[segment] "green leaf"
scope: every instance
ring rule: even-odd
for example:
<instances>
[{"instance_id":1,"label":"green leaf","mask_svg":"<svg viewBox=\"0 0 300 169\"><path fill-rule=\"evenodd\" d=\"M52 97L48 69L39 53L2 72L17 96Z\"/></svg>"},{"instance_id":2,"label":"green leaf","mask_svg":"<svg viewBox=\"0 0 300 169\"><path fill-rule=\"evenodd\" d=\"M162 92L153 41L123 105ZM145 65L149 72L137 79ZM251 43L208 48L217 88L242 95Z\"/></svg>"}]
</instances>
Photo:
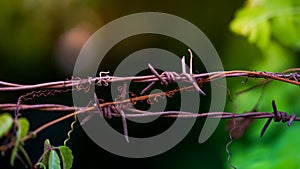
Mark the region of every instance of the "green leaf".
<instances>
[{"instance_id":1,"label":"green leaf","mask_svg":"<svg viewBox=\"0 0 300 169\"><path fill-rule=\"evenodd\" d=\"M46 169L46 165L44 163L40 162L35 165L36 166L40 166L44 168L42 169Z\"/></svg>"},{"instance_id":2,"label":"green leaf","mask_svg":"<svg viewBox=\"0 0 300 169\"><path fill-rule=\"evenodd\" d=\"M238 12L235 19L231 22L230 27L231 30L236 33L242 35L246 37L248 37L248 41L251 43L255 43L258 47L263 48L268 45L269 42L271 37L271 33L270 24L268 20L270 16L270 12L266 11L264 8L260 7L252 7L254 8L245 7Z\"/></svg>"},{"instance_id":3,"label":"green leaf","mask_svg":"<svg viewBox=\"0 0 300 169\"><path fill-rule=\"evenodd\" d=\"M21 138L26 136L28 132L29 128L29 122L26 118L22 117L18 119L18 130L17 130L15 143L12 151L10 162L11 166L14 166L14 162L17 154L17 152L19 149L20 142Z\"/></svg>"},{"instance_id":4,"label":"green leaf","mask_svg":"<svg viewBox=\"0 0 300 169\"><path fill-rule=\"evenodd\" d=\"M46 139L44 143L44 152L49 150L49 149L51 146L49 139Z\"/></svg>"},{"instance_id":5,"label":"green leaf","mask_svg":"<svg viewBox=\"0 0 300 169\"><path fill-rule=\"evenodd\" d=\"M273 13L281 13L286 11L284 10L292 6L291 0L262 0L260 6L264 6L267 10Z\"/></svg>"},{"instance_id":6,"label":"green leaf","mask_svg":"<svg viewBox=\"0 0 300 169\"><path fill-rule=\"evenodd\" d=\"M11 156L10 161L11 166L14 166L15 157L16 157L18 149L19 149L19 146L21 138L21 130L19 130L21 129L17 130L16 138L14 146L12 152Z\"/></svg>"},{"instance_id":7,"label":"green leaf","mask_svg":"<svg viewBox=\"0 0 300 169\"><path fill-rule=\"evenodd\" d=\"M44 143L44 155L43 155L41 163L45 165L46 167L48 164L49 158L51 147L52 147L50 143L49 139L46 139Z\"/></svg>"},{"instance_id":8,"label":"green leaf","mask_svg":"<svg viewBox=\"0 0 300 169\"><path fill-rule=\"evenodd\" d=\"M44 155L41 162L42 163L47 166L48 164L50 152L48 149L47 151Z\"/></svg>"},{"instance_id":9,"label":"green leaf","mask_svg":"<svg viewBox=\"0 0 300 169\"><path fill-rule=\"evenodd\" d=\"M21 131L20 135L21 133L21 138L25 137L27 134L29 130L29 122L26 118L22 117L18 119L19 127L20 133Z\"/></svg>"},{"instance_id":10,"label":"green leaf","mask_svg":"<svg viewBox=\"0 0 300 169\"><path fill-rule=\"evenodd\" d=\"M66 169L70 169L72 166L73 161L73 157L72 152L70 148L66 146L59 146L60 153L62 160L63 164L63 168Z\"/></svg>"},{"instance_id":11,"label":"green leaf","mask_svg":"<svg viewBox=\"0 0 300 169\"><path fill-rule=\"evenodd\" d=\"M237 13L235 18L234 19L230 24L230 29L234 32L241 35L245 36L249 36L255 29L257 24L268 19L268 15L263 8L258 7L254 8L245 8L247 7L240 9Z\"/></svg>"},{"instance_id":12,"label":"green leaf","mask_svg":"<svg viewBox=\"0 0 300 169\"><path fill-rule=\"evenodd\" d=\"M48 164L48 168L51 169L61 169L60 164L60 160L58 155L56 151L55 150L51 150L50 152Z\"/></svg>"},{"instance_id":13,"label":"green leaf","mask_svg":"<svg viewBox=\"0 0 300 169\"><path fill-rule=\"evenodd\" d=\"M296 15L288 14L282 14L272 20L273 28L273 34L276 39L282 44L293 49L297 49L300 50L300 30L299 32L300 26L300 18L295 16Z\"/></svg>"},{"instance_id":14,"label":"green leaf","mask_svg":"<svg viewBox=\"0 0 300 169\"><path fill-rule=\"evenodd\" d=\"M13 124L13 119L10 114L6 113L4 113L0 115L0 138L6 133L9 131Z\"/></svg>"},{"instance_id":15,"label":"green leaf","mask_svg":"<svg viewBox=\"0 0 300 169\"><path fill-rule=\"evenodd\" d=\"M235 33L247 37L249 42L257 45L262 51L269 44L268 42L272 40L278 40L281 44L293 49L300 50L300 31L299 33L300 25L300 8L290 0L263 0L259 1L255 0L249 0L244 7L239 10L236 14L235 18L230 24L230 29ZM275 39L271 39L272 36Z\"/></svg>"},{"instance_id":16,"label":"green leaf","mask_svg":"<svg viewBox=\"0 0 300 169\"><path fill-rule=\"evenodd\" d=\"M249 37L248 39L250 43L255 43L258 47L262 49L266 48L269 44L270 43L271 31L270 24L268 20L260 22L256 25L256 28L253 32ZM255 36L252 36L253 35Z\"/></svg>"}]
</instances>

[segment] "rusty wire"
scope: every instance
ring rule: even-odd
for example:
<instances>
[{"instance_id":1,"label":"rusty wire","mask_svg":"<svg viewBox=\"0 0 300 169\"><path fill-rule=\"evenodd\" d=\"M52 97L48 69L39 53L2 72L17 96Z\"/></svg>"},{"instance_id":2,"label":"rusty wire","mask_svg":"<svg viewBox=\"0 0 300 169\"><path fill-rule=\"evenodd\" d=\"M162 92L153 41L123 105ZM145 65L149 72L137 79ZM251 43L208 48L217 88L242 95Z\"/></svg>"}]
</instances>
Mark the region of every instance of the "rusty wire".
<instances>
[{"instance_id":1,"label":"rusty wire","mask_svg":"<svg viewBox=\"0 0 300 169\"><path fill-rule=\"evenodd\" d=\"M200 94L205 96L207 94L201 88L203 84L214 81L221 78L228 78L239 77L260 79L264 79L262 84L266 84L273 80L300 86L300 68L292 68L280 73L257 71L234 70L230 71L221 71L205 73L193 74L191 68L189 73L187 73L183 57L182 62L182 73L172 72L166 71L160 74L149 64L149 68L153 74L144 76L124 77L109 76L109 72L100 72L98 77L89 77L85 78L79 77L73 77L67 80L30 85L17 84L8 82L0 81L0 92L18 91L22 90L27 91L32 91L19 97L17 103L0 103L0 111L15 111L15 116L19 116L21 111L23 114L25 110L58 111L68 113L59 118L49 122L37 128L22 139L22 141L28 140L46 128L66 119L82 113L91 112L94 114L99 114L104 118L111 118L115 117L122 118L123 130L126 141L128 142L128 133L126 117L136 118L154 116L169 118L210 118L233 119L239 118L260 119L268 119L261 131L261 138L273 119L276 122L288 122L289 127L295 121L300 121L300 117L296 117L294 113L290 115L286 112L278 111L274 100L272 103L273 112L256 112L256 111L239 114L235 112L200 112L196 113L180 111L174 111L152 112L139 110L131 107L138 101L146 100L148 104L151 103L150 98L157 102L157 98L172 97L174 93L192 89L196 90ZM115 82L124 82L124 85L118 88L120 95L116 101L108 102L98 98L95 93L92 103L84 107L77 107L58 104L31 104L22 103L37 97L46 97L50 95L55 95L56 93L69 92L74 90L88 92L92 85L105 86ZM156 93L146 94L157 83L164 85L183 81L192 84L186 87L178 88L169 91ZM127 82L144 83L149 83L141 92L139 97L133 93L133 98L125 99ZM231 132L238 127L235 125L230 131L230 141L226 146L226 150L228 154L228 162L231 167L235 168L230 162L231 153L228 148L232 141ZM4 151L15 144L13 141L8 144L0 146L0 151ZM241 92L249 91L247 89Z\"/></svg>"},{"instance_id":2,"label":"rusty wire","mask_svg":"<svg viewBox=\"0 0 300 169\"><path fill-rule=\"evenodd\" d=\"M143 83L148 82L158 81L162 81L164 84L168 78L169 80L170 73L165 72L158 76L154 75L138 76L130 77L104 76L97 77L91 78L92 77L84 78L74 77L70 79L62 81L50 82L38 84L28 85L24 85L0 81L0 91L3 92L11 91L28 90L54 89L77 88L79 88L85 85L97 85L101 86L109 83L127 81ZM262 78L272 80L276 80L300 86L300 73L295 71L300 71L300 68L291 68L283 72L291 72L289 73L279 73L259 71L234 70L230 71L219 71L207 73L193 74L188 74L192 78L198 79L201 78L197 83L206 83L221 78L243 77L254 78ZM189 81L189 79L186 75L186 73L178 74L176 73L176 77L172 76L172 80L177 82L182 81ZM98 73L103 75L103 72Z\"/></svg>"},{"instance_id":3,"label":"rusty wire","mask_svg":"<svg viewBox=\"0 0 300 169\"><path fill-rule=\"evenodd\" d=\"M80 78L73 78L70 80L53 82L31 85L24 85L5 82L0 82L1 86L0 91L34 90L41 89L19 97L17 104L11 103L4 103L0 104L0 111L32 110L51 111L73 111L73 114L78 114L78 111L81 112L101 110L102 115L106 118L117 117L122 117L121 113L117 111L116 107L123 110L133 112L125 115L128 117L133 117L156 116L175 118L228 118L250 118L254 119L269 118L261 133L261 137L273 118L276 123L277 121L288 122L288 126L294 121L300 121L300 118L293 114L290 116L285 112L279 112L276 108L275 102L272 103L274 112L249 112L240 114L229 112L220 112L194 113L178 111L150 112L133 109L125 103L134 103L140 100L146 100L150 98L156 98L159 96L169 96L177 92L190 89L196 89L201 94L206 95L200 88L194 85L200 86L204 83L212 81L221 78L237 77L256 78L260 78L267 79L267 83L271 80L276 80L296 85L300 85L300 74L295 71L300 71L300 68L295 68L287 70L282 73L251 71L242 71L238 70L206 73L200 74L187 74L184 70L182 74L174 72L163 72L162 74L158 74L154 68L149 63L149 67L154 75L130 77L119 77L109 76L107 72L99 72L100 77L82 79ZM153 83L160 81L161 84L166 85L179 81L184 81L189 82L193 85L165 92L151 94L138 96L126 100L123 93L120 100L112 102L105 102L102 100L95 99L95 103L93 106L81 107L76 107L57 104L42 104L30 105L21 103L21 101L31 100L35 97L53 95L62 91L66 92L71 90L72 86L74 90L88 90L90 85L106 85L113 82L130 81L135 82L151 82L142 92L144 94L153 87ZM58 122L70 116L69 114L61 119L57 119ZM194 82L193 79L197 79Z\"/></svg>"},{"instance_id":4,"label":"rusty wire","mask_svg":"<svg viewBox=\"0 0 300 169\"><path fill-rule=\"evenodd\" d=\"M194 74L192 71L193 66L192 63L193 54L189 48L190 57L189 72L187 71L184 55L181 61L182 73L166 71L159 74L150 63L148 66L153 75L126 77L109 76L109 72L101 71L97 77L75 77L61 81L50 82L30 85L25 85L2 81L0 81L0 92L28 91L29 92L19 97L16 103L0 103L0 111L10 111L14 112L14 134L18 126L18 117L29 110L50 111L59 111L66 114L58 118L44 124L37 128L21 139L22 143L23 142L34 137L41 131L59 122L67 119L71 117L75 117L75 121L71 124L71 129L68 133L68 137L64 142L64 146L70 138L70 135L77 120L76 115L84 113L89 113L80 123L84 123L90 119L95 113L104 118L112 118L116 117L122 119L123 129L123 134L127 142L129 142L128 131L126 117L135 118L148 117L152 116L166 118L211 118L232 119L233 126L229 131L229 137L230 141L226 144L226 151L228 155L227 164L232 168L237 168L230 162L231 154L229 147L233 140L233 132L239 127L236 122L240 119L250 120L257 119L267 119L267 120L261 131L261 138L273 119L276 122L288 122L288 127L295 121L300 121L300 117L293 113L289 116L287 112L279 111L274 100L272 102L273 112L256 112L257 104L252 112L247 112L240 114L233 112L198 112L172 111L152 112L140 110L132 107L139 101L145 101L149 104L153 104L150 98L154 102L158 102L158 98L171 98L177 92L194 90L206 97L206 93L201 89L204 83L212 82L221 78L227 78L242 77L248 80L249 78L262 79L261 83L239 92L236 94L240 94L261 86L265 87L273 80L300 86L300 68L292 68L279 73L275 72L253 71L242 70L220 71ZM123 86L118 86L119 95L113 102L106 102L94 93L94 98L84 107L78 107L59 104L27 104L24 102L40 97L45 97L54 95L58 93L64 93L74 91L80 91L89 92L92 85L101 86L106 86L115 82L123 82ZM178 82L186 82L191 85L162 92L147 94L157 83L165 86ZM126 91L128 82L141 83L149 83L138 95ZM15 145L15 139L12 139L5 144L0 145L0 151L4 152ZM229 101L233 103L230 97L230 90L225 86L219 86L226 88L228 95ZM129 94L130 98L125 98Z\"/></svg>"}]
</instances>

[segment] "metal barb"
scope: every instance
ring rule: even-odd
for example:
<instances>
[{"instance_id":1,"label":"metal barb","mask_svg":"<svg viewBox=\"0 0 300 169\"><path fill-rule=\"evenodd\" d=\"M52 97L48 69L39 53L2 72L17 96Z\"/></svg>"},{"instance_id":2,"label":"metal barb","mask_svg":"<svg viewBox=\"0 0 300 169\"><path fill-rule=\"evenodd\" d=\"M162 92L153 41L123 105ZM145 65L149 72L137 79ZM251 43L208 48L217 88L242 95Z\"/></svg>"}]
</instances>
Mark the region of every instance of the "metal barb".
<instances>
[{"instance_id":1,"label":"metal barb","mask_svg":"<svg viewBox=\"0 0 300 169\"><path fill-rule=\"evenodd\" d=\"M154 87L155 83L154 81L152 82L145 88L140 92L140 95L143 95L147 92L152 88Z\"/></svg>"},{"instance_id":2,"label":"metal barb","mask_svg":"<svg viewBox=\"0 0 300 169\"><path fill-rule=\"evenodd\" d=\"M123 131L125 139L127 142L128 144L129 142L128 131L126 119L125 112L124 114L123 110L118 110L118 111L121 115L123 127Z\"/></svg>"},{"instance_id":3,"label":"metal barb","mask_svg":"<svg viewBox=\"0 0 300 169\"><path fill-rule=\"evenodd\" d=\"M263 136L265 132L272 120L273 118L274 120L274 122L278 122L282 121L284 123L288 121L288 126L290 126L295 119L296 118L296 114L293 113L290 117L287 113L278 111L276 104L274 100L272 100L273 116L273 117L268 118L267 122L266 122L261 131L260 136L262 139L262 135Z\"/></svg>"},{"instance_id":4,"label":"metal barb","mask_svg":"<svg viewBox=\"0 0 300 169\"><path fill-rule=\"evenodd\" d=\"M152 66L151 64L148 64L149 68L154 75L159 79L162 85L167 85L171 83L174 83L176 81L175 77L179 77L179 75L175 72L169 72L167 71L163 72L160 76L159 74ZM140 92L140 95L144 95L147 92L153 88L156 82L154 81L153 81ZM163 76L167 79L162 78Z\"/></svg>"},{"instance_id":5,"label":"metal barb","mask_svg":"<svg viewBox=\"0 0 300 169\"><path fill-rule=\"evenodd\" d=\"M192 49L188 49L188 51L190 54L190 74L193 74L192 70L193 64L192 66L193 54L191 50Z\"/></svg>"},{"instance_id":6,"label":"metal barb","mask_svg":"<svg viewBox=\"0 0 300 169\"><path fill-rule=\"evenodd\" d=\"M277 109L276 105L275 100L272 100L272 104L273 112L275 116L274 115L274 120L275 122L279 122L281 118L281 116Z\"/></svg>"},{"instance_id":7,"label":"metal barb","mask_svg":"<svg viewBox=\"0 0 300 169\"><path fill-rule=\"evenodd\" d=\"M183 56L181 60L182 68L182 73L185 74L186 72L185 58L185 56Z\"/></svg>"},{"instance_id":8,"label":"metal barb","mask_svg":"<svg viewBox=\"0 0 300 169\"><path fill-rule=\"evenodd\" d=\"M291 126L292 123L296 117L296 115L297 114L293 113L290 118L288 122L288 126Z\"/></svg>"},{"instance_id":9,"label":"metal barb","mask_svg":"<svg viewBox=\"0 0 300 169\"><path fill-rule=\"evenodd\" d=\"M272 118L268 118L267 122L266 122L261 131L260 136L262 138L265 132L272 120Z\"/></svg>"},{"instance_id":10,"label":"metal barb","mask_svg":"<svg viewBox=\"0 0 300 169\"><path fill-rule=\"evenodd\" d=\"M166 85L167 83L167 81L162 78L159 74L151 65L152 64L148 64L149 67L152 73L160 80L162 85Z\"/></svg>"},{"instance_id":11,"label":"metal barb","mask_svg":"<svg viewBox=\"0 0 300 169\"><path fill-rule=\"evenodd\" d=\"M182 73L182 75L186 77L198 92L203 95L206 96L206 93L205 95L204 91L201 90L197 83L190 75L186 73Z\"/></svg>"}]
</instances>

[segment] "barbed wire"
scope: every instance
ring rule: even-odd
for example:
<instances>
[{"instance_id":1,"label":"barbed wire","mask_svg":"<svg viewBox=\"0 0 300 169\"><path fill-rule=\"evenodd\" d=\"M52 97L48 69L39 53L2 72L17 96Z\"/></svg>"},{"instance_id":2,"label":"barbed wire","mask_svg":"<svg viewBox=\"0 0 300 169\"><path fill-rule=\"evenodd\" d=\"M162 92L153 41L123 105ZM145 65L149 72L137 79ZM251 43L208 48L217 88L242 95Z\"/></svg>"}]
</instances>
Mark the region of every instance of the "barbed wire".
<instances>
[{"instance_id":1,"label":"barbed wire","mask_svg":"<svg viewBox=\"0 0 300 169\"><path fill-rule=\"evenodd\" d=\"M42 125L23 138L22 141L25 141L33 137L46 128L64 120L82 113L91 112L81 123L84 123L95 114L98 114L104 118L111 118L115 117L122 118L123 130L126 141L128 141L128 133L126 119L127 117L136 118L156 116L168 118L210 118L233 119L241 118L258 119L268 119L261 131L261 138L273 119L276 122L288 122L288 127L295 121L300 121L300 117L296 117L295 112L290 115L286 112L278 111L274 99L272 103L273 112L260 112L254 111L239 114L235 112L198 112L172 111L152 112L140 110L132 107L139 101L146 101L149 105L153 102L158 102L158 98L172 97L177 92L195 90L200 94L205 96L206 94L201 88L204 83L212 82L221 78L227 78L242 77L247 79L251 78L264 80L260 82L263 82L238 93L238 94L251 90L256 87L267 84L273 80L300 86L300 68L292 68L279 73L273 72L237 70L225 71L220 71L194 74L192 71L192 62L190 62L190 69L189 73L186 72L185 61L185 57L182 60L182 73L166 71L159 74L149 63L148 67L154 75L126 77L109 76L109 72L101 71L98 77L89 77L85 78L79 77L75 77L62 81L51 82L29 85L25 85L0 81L0 92L29 91L28 93L19 97L17 103L0 103L0 111L15 111L15 118L19 117L21 111L32 110L70 112L54 120ZM92 85L101 86L106 86L115 82L124 82L124 85L117 88L120 94L115 101L107 102L98 98L95 92L94 97L88 105L83 107L78 107L59 104L27 104L23 102L39 97L45 97L59 93L74 91L80 91L89 92ZM191 85L173 89L168 91L146 94L150 90L158 83L165 86L176 82L186 82ZM138 95L133 94L130 98L126 99L127 91L126 93L127 82L142 83L149 83ZM228 163L230 160L230 152L227 147L232 141L231 133L238 127L235 125L230 131L230 142L225 146L228 153ZM0 145L0 151L4 151L15 144L12 140L9 144ZM70 137L68 132L68 134L68 140Z\"/></svg>"},{"instance_id":2,"label":"barbed wire","mask_svg":"<svg viewBox=\"0 0 300 169\"><path fill-rule=\"evenodd\" d=\"M165 96L169 97L173 95L177 92L185 90L196 89L200 94L205 95L205 93L198 87L205 83L210 82L220 78L227 78L238 77L253 78L257 79L260 78L267 79L263 82L268 84L271 80L275 80L300 86L300 74L296 71L300 71L300 68L295 68L289 69L281 73L254 71L235 70L229 71L221 71L198 74L186 73L184 58L182 60L182 73L180 74L173 72L164 72L160 74L149 64L149 68L154 75L127 77L117 77L108 75L109 72L100 72L98 77L82 79L78 77L70 80L44 83L31 85L24 85L0 81L0 91L4 92L7 91L32 90L41 89L38 91L33 91L19 97L17 104L11 103L4 103L0 104L0 111L32 110L51 111L76 111L84 109L88 107L76 107L57 104L39 104L33 105L21 104L21 101L31 100L35 97L53 95L57 93L72 91L71 88L80 91L82 90L86 92L89 90L91 85L106 86L110 83L116 82L129 81L142 83L151 82L146 88L142 90L141 94L144 94L153 87L155 83L159 81L163 85L167 85L174 82L183 81L193 84L190 86L174 89L170 91L151 94L138 96L128 99L123 98L118 101L108 102L101 100L101 104L95 98L95 105L97 105L106 115L103 117L121 117L119 112L116 113L114 105L124 104L121 106L117 106L118 109L123 108L121 109L133 112L136 114L126 114L127 117L160 116L165 117L188 118L254 118L272 118L277 119L274 121L285 121L292 119L289 123L289 126L292 121L299 121L300 118L288 115L284 112L277 113L259 112L251 112L240 114L225 112L212 112L196 114L195 113L171 111L165 112L150 112L129 108L128 104L124 105L126 103L131 103L134 105L137 101L144 100L148 100L153 97L156 101L158 96ZM94 108L89 110L95 111L96 106L91 106Z\"/></svg>"},{"instance_id":3,"label":"barbed wire","mask_svg":"<svg viewBox=\"0 0 300 169\"><path fill-rule=\"evenodd\" d=\"M115 110L119 110L131 112L126 114L126 117L143 117L156 116L174 118L219 118L223 119L246 118L257 119L268 118L268 120L261 132L261 138L273 118L275 122L283 121L281 122L288 122L289 127L293 121L300 121L300 118L295 115L296 114L289 115L285 112L278 111L276 107L275 101L272 102L273 112L248 112L240 114L236 113L228 112L218 112L196 113L180 111L175 111L153 112L144 111L132 108L129 104L124 103L133 103L130 105L134 105L137 101L148 100L153 97L156 101L158 96L165 96L170 97L176 92L177 92L193 88L195 86L188 86L183 88L175 89L170 91L162 92L139 96L134 97L129 99L125 99L124 94L121 100L117 101L109 102L105 102L100 98L101 104L95 93L94 104L93 106L79 107L70 106L59 104L37 104L35 105L21 104L20 101L22 97L25 100L30 100L36 97L52 95L56 93L61 93L59 91L45 90L47 94L42 94L42 91L33 92L23 95L19 98L17 103L4 103L0 104L0 111L16 111L17 108L18 111L29 110L51 111L55 111L68 112L73 111L73 113L64 116L60 118L46 124L39 129L38 129L32 133L37 134L40 130L46 126L50 126L49 123L54 124L65 119L77 114L86 112L91 111L99 114L100 109L100 115L106 118L118 117L122 117L121 113ZM272 73L272 76L279 75L282 77L292 79L290 76L295 76L295 72L289 76L285 74L277 73ZM76 90L80 90L83 88L77 87ZM24 96L30 96L33 98L28 98ZM14 85L19 87L22 85ZM258 73L255 70L254 74ZM299 70L298 69L291 69L293 70ZM40 84L35 86L41 86ZM288 83L290 82L284 81ZM257 74L261 75L260 73ZM12 83L5 83L8 84Z\"/></svg>"},{"instance_id":4,"label":"barbed wire","mask_svg":"<svg viewBox=\"0 0 300 169\"><path fill-rule=\"evenodd\" d=\"M300 73L295 71L300 71L300 68L293 68L287 70L282 73L267 72L261 71L231 70L233 71L219 71L207 73L191 74L182 73L180 75L175 72L164 72L158 76L154 75L139 76L129 77L125 77L109 76L109 75L91 78L92 77L85 78L73 77L69 80L60 81L29 85L24 85L0 81L0 91L4 92L7 91L32 90L51 89L58 89L73 88L81 89L86 85L97 85L99 86L106 85L109 83L127 81L135 82L140 83L161 81L163 84L167 81L172 81L176 82L183 81L190 81L189 77L196 79L200 79L197 84L210 82L217 79L224 78L240 77L251 78L262 78L272 80L276 80L300 86ZM102 71L98 74L104 74ZM172 80L169 79L172 77Z\"/></svg>"}]
</instances>

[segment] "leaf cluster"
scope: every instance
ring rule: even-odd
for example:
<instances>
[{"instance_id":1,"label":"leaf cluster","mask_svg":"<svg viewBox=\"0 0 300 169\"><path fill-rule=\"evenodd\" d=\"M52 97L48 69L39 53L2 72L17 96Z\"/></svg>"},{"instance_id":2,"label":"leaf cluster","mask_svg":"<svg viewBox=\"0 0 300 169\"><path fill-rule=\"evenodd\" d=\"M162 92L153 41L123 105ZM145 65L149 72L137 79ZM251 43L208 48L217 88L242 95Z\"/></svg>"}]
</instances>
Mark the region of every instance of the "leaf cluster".
<instances>
[{"instance_id":1,"label":"leaf cluster","mask_svg":"<svg viewBox=\"0 0 300 169\"><path fill-rule=\"evenodd\" d=\"M2 113L0 116L0 138L5 140L4 141L3 145L6 145L9 149L11 146L10 166L14 166L17 157L25 166L27 166L29 165L32 169L33 165L29 157L24 148L24 142L21 140L30 134L29 131L30 124L28 120L24 117L14 119L9 113ZM47 168L50 169L71 169L73 161L73 157L72 152L70 148L64 145L56 147L50 144L50 140L46 139L44 145L44 152L37 163L33 166L37 168L41 167L45 169ZM3 149L2 154L6 153ZM21 158L24 157L25 161Z\"/></svg>"}]
</instances>

